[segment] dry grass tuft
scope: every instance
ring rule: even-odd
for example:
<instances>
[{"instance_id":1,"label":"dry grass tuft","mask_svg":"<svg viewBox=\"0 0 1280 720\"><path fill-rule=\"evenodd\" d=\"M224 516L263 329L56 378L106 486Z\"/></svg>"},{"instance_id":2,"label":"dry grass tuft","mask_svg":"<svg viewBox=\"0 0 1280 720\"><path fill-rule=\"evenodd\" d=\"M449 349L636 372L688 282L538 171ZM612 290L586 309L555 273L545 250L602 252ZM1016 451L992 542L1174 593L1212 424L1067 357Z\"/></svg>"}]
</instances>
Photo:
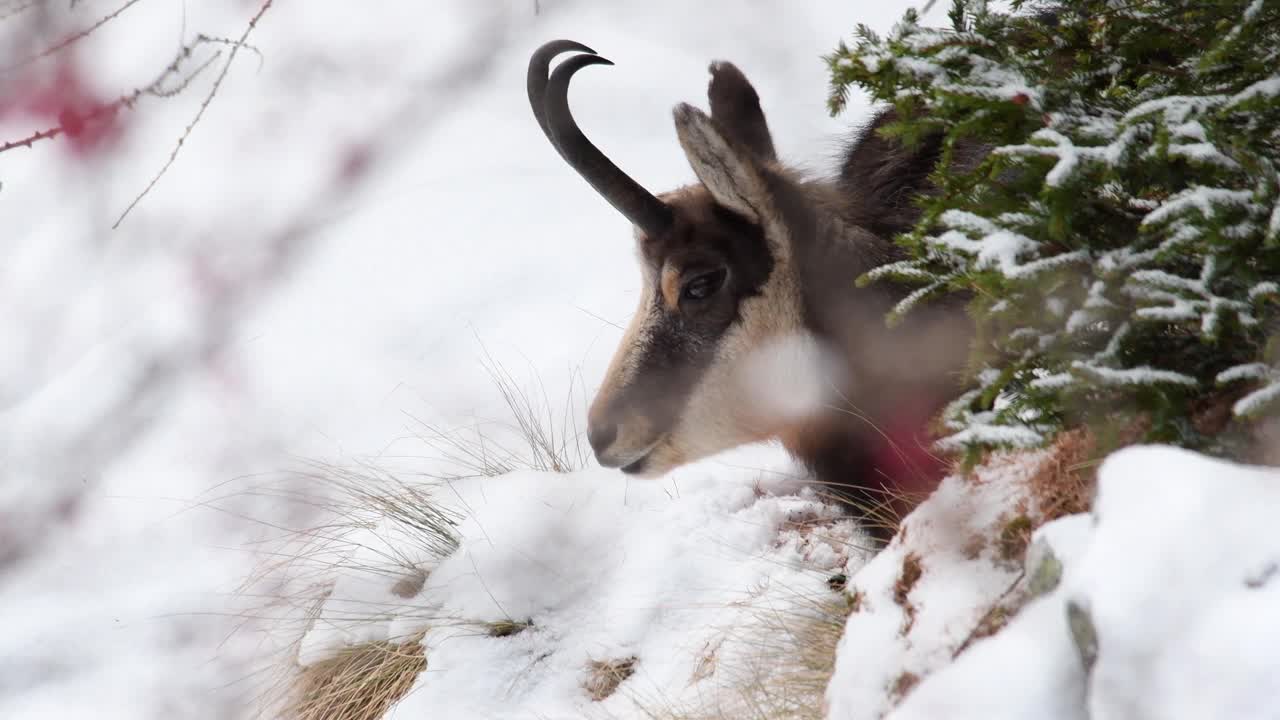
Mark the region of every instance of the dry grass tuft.
<instances>
[{"instance_id":1,"label":"dry grass tuft","mask_svg":"<svg viewBox=\"0 0 1280 720\"><path fill-rule=\"evenodd\" d=\"M594 702L600 702L613 695L620 685L634 674L638 658L631 656L626 658L611 660L594 660L589 663L587 669L587 676L584 681L583 688Z\"/></svg>"},{"instance_id":2,"label":"dry grass tuft","mask_svg":"<svg viewBox=\"0 0 1280 720\"><path fill-rule=\"evenodd\" d=\"M373 642L346 648L333 657L302 668L293 689L293 696L281 715L290 720L378 720L410 691L417 677L428 664L419 635L403 642Z\"/></svg>"},{"instance_id":3,"label":"dry grass tuft","mask_svg":"<svg viewBox=\"0 0 1280 720\"><path fill-rule=\"evenodd\" d=\"M422 628L435 619L413 601L425 586L431 564L453 552L460 543L455 527L461 518L434 498L440 483L411 482L371 466L344 468L313 463L313 470L293 474L281 485L258 485L253 494L306 507L311 524L298 531L272 525L273 534L256 549L262 562L243 583L237 594L254 605L242 613L246 629L256 629L278 657L260 672L262 684L257 701L258 717L355 720L377 717L404 694L425 662L418 637L402 642L367 643L340 651L333 657L301 667L297 659L303 637L315 627L356 627L390 617L417 618ZM384 583L390 597L387 601L341 599L335 602L331 595L338 579L355 576L362 582Z\"/></svg>"},{"instance_id":4,"label":"dry grass tuft","mask_svg":"<svg viewBox=\"0 0 1280 720\"><path fill-rule=\"evenodd\" d=\"M534 372L533 383L537 388L535 392L521 385L507 368L494 359L481 343L482 364L507 410L507 419L478 422L466 427L452 428L421 421L418 437L432 449L439 460L450 466L453 473L444 479L471 477L494 477L518 470L567 473L587 467L592 453L576 418L586 415L585 400L587 395L580 373L571 371L569 385L561 410L557 412L540 377Z\"/></svg>"},{"instance_id":5,"label":"dry grass tuft","mask_svg":"<svg viewBox=\"0 0 1280 720\"><path fill-rule=\"evenodd\" d=\"M825 695L827 686L833 674L839 641L842 636L849 615L861 601L857 594L852 595L842 594L838 597L818 603L807 616L794 617L781 624L791 650L790 658L780 661L784 669L773 678L772 687L761 687L762 700L758 706L768 710L767 715L762 715L760 720L815 720L824 716Z\"/></svg>"},{"instance_id":6,"label":"dry grass tuft","mask_svg":"<svg viewBox=\"0 0 1280 720\"><path fill-rule=\"evenodd\" d=\"M917 686L921 679L921 677L915 673L905 671L895 679L890 688L890 694L896 703L900 702Z\"/></svg>"},{"instance_id":7,"label":"dry grass tuft","mask_svg":"<svg viewBox=\"0 0 1280 720\"><path fill-rule=\"evenodd\" d=\"M825 720L825 692L834 671L837 647L849 615L861 601L861 594L823 593L816 596L798 596L786 606L757 610L756 623L746 623L740 632L755 650L750 658L724 658L724 645L735 638L724 636L708 642L690 677L690 683L710 683L700 696L705 699L693 707L663 707L662 698L637 699L651 720Z\"/></svg>"},{"instance_id":8,"label":"dry grass tuft","mask_svg":"<svg viewBox=\"0 0 1280 720\"><path fill-rule=\"evenodd\" d=\"M909 594L923 574L923 569L919 555L913 552L909 552L904 559L901 571L894 585L894 601L904 609L905 618L900 633L905 636L913 627L916 616L916 609L909 599Z\"/></svg>"},{"instance_id":9,"label":"dry grass tuft","mask_svg":"<svg viewBox=\"0 0 1280 720\"><path fill-rule=\"evenodd\" d=\"M392 617L424 627L459 626L492 637L510 637L531 627L529 622L515 619L493 622L438 617L435 610L414 601L428 583L430 568L459 548L458 524L463 517L440 498L456 494L451 483L469 478L495 476L519 470L570 472L586 465L591 454L574 420L583 414L575 400L584 397L579 374L572 374L563 411L555 411L543 384L535 376L534 391L526 390L484 349L482 363L508 412L504 419L449 429L424 423L421 438L431 450L419 459L429 462L428 471L396 472L368 462L347 467L320 463L225 496L208 498L203 504L216 509L225 499L249 497L297 506L300 519L291 527L263 524L269 534L254 551L263 560L237 592L253 606L242 613L245 628L260 632L280 657L259 673L266 681L257 702L261 717L361 719L378 715L407 690L412 681L411 669L426 664L418 641L362 645L301 669L296 659L303 637L319 624L334 627L358 627ZM331 597L338 579L356 575L362 583L384 579L390 600L370 601ZM405 677L403 689L393 679Z\"/></svg>"},{"instance_id":10,"label":"dry grass tuft","mask_svg":"<svg viewBox=\"0 0 1280 720\"><path fill-rule=\"evenodd\" d=\"M1007 606L1001 603L997 603L986 612L964 640L952 653L952 659L957 658L977 641L991 636L1003 629L1021 608L1022 600L1018 599L1012 606Z\"/></svg>"},{"instance_id":11,"label":"dry grass tuft","mask_svg":"<svg viewBox=\"0 0 1280 720\"><path fill-rule=\"evenodd\" d=\"M909 594L923 574L923 569L919 555L913 552L909 552L904 559L901 572L894 586L894 600L901 606L906 607L910 604L908 598Z\"/></svg>"},{"instance_id":12,"label":"dry grass tuft","mask_svg":"<svg viewBox=\"0 0 1280 720\"><path fill-rule=\"evenodd\" d=\"M1049 456L1028 480L1029 488L1036 510L1035 527L1066 515L1087 512L1090 508L1096 487L1096 468L1100 460L1096 457L1097 443L1093 434L1085 428L1061 433L1049 449Z\"/></svg>"},{"instance_id":13,"label":"dry grass tuft","mask_svg":"<svg viewBox=\"0 0 1280 720\"><path fill-rule=\"evenodd\" d=\"M486 631L489 636L499 638L511 637L525 631L533 625L531 621L517 621L508 619L484 624Z\"/></svg>"},{"instance_id":14,"label":"dry grass tuft","mask_svg":"<svg viewBox=\"0 0 1280 720\"><path fill-rule=\"evenodd\" d=\"M988 545L986 537L980 533L973 533L962 547L962 551L965 558L969 560L977 560Z\"/></svg>"},{"instance_id":15,"label":"dry grass tuft","mask_svg":"<svg viewBox=\"0 0 1280 720\"><path fill-rule=\"evenodd\" d=\"M1061 433L1049 448L1047 454L1026 479L1027 494L1012 513L1003 517L993 528L994 562L1017 569L1022 568L1035 530L1047 523L1065 516L1089 511L1096 488L1096 468L1099 462L1099 442L1090 430L1082 428ZM987 610L965 639L954 651L953 657L958 657L977 641L995 634L1008 624L1031 598L1024 573L1020 573L1012 585ZM970 540L972 552L966 547L966 556L975 560L986 544L979 535ZM1009 462L1020 462L1018 455L1004 457ZM1139 435L1134 434L1128 441L1135 441Z\"/></svg>"},{"instance_id":16,"label":"dry grass tuft","mask_svg":"<svg viewBox=\"0 0 1280 720\"><path fill-rule=\"evenodd\" d=\"M264 597L270 604L307 608L335 576L355 572L386 576L389 590L398 597L412 599L428 579L422 564L425 558L444 558L456 550L460 542L456 530L461 515L441 505L435 496L440 490L439 482L411 482L371 465L344 467L313 463L311 470L290 475L288 487L259 486L252 493L309 507L320 520L306 529L285 532L258 550L265 560L242 584L241 593L248 598L251 587L292 587L296 593Z\"/></svg>"},{"instance_id":17,"label":"dry grass tuft","mask_svg":"<svg viewBox=\"0 0 1280 720\"><path fill-rule=\"evenodd\" d=\"M1016 516L1002 525L997 543L999 558L1005 562L1020 565L1030 544L1034 525L1033 519L1024 513Z\"/></svg>"},{"instance_id":18,"label":"dry grass tuft","mask_svg":"<svg viewBox=\"0 0 1280 720\"><path fill-rule=\"evenodd\" d=\"M817 495L826 502L849 509L860 525L874 538L882 543L899 534L904 519L911 511L928 497L928 493L910 492L897 488L859 488L859 494L872 495L875 499L854 499L842 491L838 484L817 488Z\"/></svg>"}]
</instances>

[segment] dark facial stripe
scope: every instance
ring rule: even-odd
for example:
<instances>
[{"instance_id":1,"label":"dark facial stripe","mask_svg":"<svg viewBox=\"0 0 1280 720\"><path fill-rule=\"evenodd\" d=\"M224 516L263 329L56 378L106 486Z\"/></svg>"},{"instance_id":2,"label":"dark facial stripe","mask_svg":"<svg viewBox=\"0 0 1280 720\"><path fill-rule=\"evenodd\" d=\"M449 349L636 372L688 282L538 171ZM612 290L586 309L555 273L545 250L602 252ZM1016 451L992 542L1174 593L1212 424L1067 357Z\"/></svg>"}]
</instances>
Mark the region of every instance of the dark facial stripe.
<instances>
[{"instance_id":1,"label":"dark facial stripe","mask_svg":"<svg viewBox=\"0 0 1280 720\"><path fill-rule=\"evenodd\" d=\"M651 305L646 309L644 345L635 349L640 355L631 359L635 371L630 383L611 400L614 415L643 414L656 436L672 430L699 380L714 361L721 341L740 319L742 302L761 293L775 266L760 228L714 203L705 191L689 194L682 203L671 203L677 210L677 221L670 234L642 240L642 255L652 272ZM723 286L705 300L686 297L682 290L693 278L722 269L726 270Z\"/></svg>"}]
</instances>

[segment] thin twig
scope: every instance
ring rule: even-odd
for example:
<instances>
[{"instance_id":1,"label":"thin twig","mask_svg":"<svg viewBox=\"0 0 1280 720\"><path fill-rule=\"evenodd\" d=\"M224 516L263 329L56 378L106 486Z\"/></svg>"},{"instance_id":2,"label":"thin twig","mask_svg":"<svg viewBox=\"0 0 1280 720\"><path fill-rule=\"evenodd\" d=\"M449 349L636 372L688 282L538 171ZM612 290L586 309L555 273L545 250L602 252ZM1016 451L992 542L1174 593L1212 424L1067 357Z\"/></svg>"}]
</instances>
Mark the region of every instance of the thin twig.
<instances>
[{"instance_id":1,"label":"thin twig","mask_svg":"<svg viewBox=\"0 0 1280 720\"><path fill-rule=\"evenodd\" d=\"M574 308L594 319L611 326L619 330L626 330L619 324L609 320L578 305L573 305Z\"/></svg>"},{"instance_id":2,"label":"thin twig","mask_svg":"<svg viewBox=\"0 0 1280 720\"><path fill-rule=\"evenodd\" d=\"M132 109L143 95L161 98L171 97L182 92L206 69L221 55L221 51L217 52L186 76L173 88L165 89L161 87L165 80L170 76L178 73L182 62L190 56L196 46L210 40L202 36L194 43L183 48L174 59L157 78L147 85L136 89L112 102L98 107L87 113L80 121L85 124L100 122L107 118L115 116L121 109ZM30 148L35 142L57 137L67 132L63 123L57 126L39 131L20 140L6 142L0 146L0 153L22 147Z\"/></svg>"},{"instance_id":3,"label":"thin twig","mask_svg":"<svg viewBox=\"0 0 1280 720\"><path fill-rule=\"evenodd\" d=\"M56 53L85 38L106 24L122 14L141 0L129 0L116 10L101 18L91 26L69 36L62 41L36 54L25 58L13 64L0 68L0 74L7 74Z\"/></svg>"},{"instance_id":4,"label":"thin twig","mask_svg":"<svg viewBox=\"0 0 1280 720\"><path fill-rule=\"evenodd\" d=\"M1012 582L1001 594L968 634L959 646L953 651L952 660L956 658L972 645L978 639L978 635L982 630L987 622L1000 610L1009 611L1003 604L1018 587L1025 577L1025 569L1022 569Z\"/></svg>"},{"instance_id":5,"label":"thin twig","mask_svg":"<svg viewBox=\"0 0 1280 720\"><path fill-rule=\"evenodd\" d=\"M254 53L258 57L259 65L259 70L261 70L265 62L265 57L261 50L253 45L218 36L212 36L201 33L197 37L196 42L223 45L234 48L239 46Z\"/></svg>"},{"instance_id":6,"label":"thin twig","mask_svg":"<svg viewBox=\"0 0 1280 720\"><path fill-rule=\"evenodd\" d=\"M141 192L129 204L112 226L113 230L118 228L123 221L168 171L175 161L179 152L218 92L232 65L239 50L245 46L245 42L257 23L273 3L273 0L264 0L263 4L251 19L238 41L234 44L228 57L213 85L201 103L196 114L178 139L166 162Z\"/></svg>"},{"instance_id":7,"label":"thin twig","mask_svg":"<svg viewBox=\"0 0 1280 720\"><path fill-rule=\"evenodd\" d=\"M46 139L50 139L56 137L64 132L62 126L58 126L49 129L37 132L21 140L7 142L0 146L0 153L20 147L25 147L30 148L34 142Z\"/></svg>"},{"instance_id":8,"label":"thin twig","mask_svg":"<svg viewBox=\"0 0 1280 720\"><path fill-rule=\"evenodd\" d=\"M29 0L28 2L16 5L10 8L0 15L0 22L20 14L41 4L40 0Z\"/></svg>"}]
</instances>

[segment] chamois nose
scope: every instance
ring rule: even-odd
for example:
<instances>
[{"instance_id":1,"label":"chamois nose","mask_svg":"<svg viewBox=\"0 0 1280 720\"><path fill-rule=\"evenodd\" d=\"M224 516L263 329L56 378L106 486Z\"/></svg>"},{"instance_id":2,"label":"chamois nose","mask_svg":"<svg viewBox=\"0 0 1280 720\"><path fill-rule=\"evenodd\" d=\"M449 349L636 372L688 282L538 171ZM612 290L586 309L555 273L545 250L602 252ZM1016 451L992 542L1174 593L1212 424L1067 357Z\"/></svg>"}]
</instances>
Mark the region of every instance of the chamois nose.
<instances>
[{"instance_id":1,"label":"chamois nose","mask_svg":"<svg viewBox=\"0 0 1280 720\"><path fill-rule=\"evenodd\" d=\"M593 420L588 423L588 439L597 459L606 457L606 453L615 442L618 435L618 424L611 420Z\"/></svg>"}]
</instances>

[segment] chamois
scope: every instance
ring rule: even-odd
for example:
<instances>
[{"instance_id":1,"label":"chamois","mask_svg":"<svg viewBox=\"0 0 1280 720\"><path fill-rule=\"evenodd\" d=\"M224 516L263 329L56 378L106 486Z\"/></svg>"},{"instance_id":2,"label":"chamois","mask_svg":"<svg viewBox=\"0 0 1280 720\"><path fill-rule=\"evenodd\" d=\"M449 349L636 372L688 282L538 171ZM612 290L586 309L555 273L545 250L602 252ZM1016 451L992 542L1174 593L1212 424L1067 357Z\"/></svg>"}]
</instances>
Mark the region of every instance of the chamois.
<instances>
[{"instance_id":1,"label":"chamois","mask_svg":"<svg viewBox=\"0 0 1280 720\"><path fill-rule=\"evenodd\" d=\"M910 149L875 132L894 117L892 110L880 112L849 144L837 177L812 181L780 163L757 93L740 70L727 61L710 64L709 115L686 103L674 107L676 135L699 182L656 197L628 176L583 135L569 111L567 93L572 75L586 66L612 63L581 43L557 39L534 51L528 67L527 87L533 115L560 156L634 225L643 280L640 302L588 413L588 439L601 465L644 476L656 476L682 464L752 441L776 438L824 484L858 509L882 507L886 500L933 489L944 465L928 451L928 425L956 391L973 331L969 320L954 301L919 310L894 329L886 327L885 312L914 289L881 282L861 289L854 281L865 272L902 256L891 239L918 220L917 195L931 190L928 177L941 151L936 137ZM568 50L578 52L551 70L552 59Z\"/></svg>"}]
</instances>

